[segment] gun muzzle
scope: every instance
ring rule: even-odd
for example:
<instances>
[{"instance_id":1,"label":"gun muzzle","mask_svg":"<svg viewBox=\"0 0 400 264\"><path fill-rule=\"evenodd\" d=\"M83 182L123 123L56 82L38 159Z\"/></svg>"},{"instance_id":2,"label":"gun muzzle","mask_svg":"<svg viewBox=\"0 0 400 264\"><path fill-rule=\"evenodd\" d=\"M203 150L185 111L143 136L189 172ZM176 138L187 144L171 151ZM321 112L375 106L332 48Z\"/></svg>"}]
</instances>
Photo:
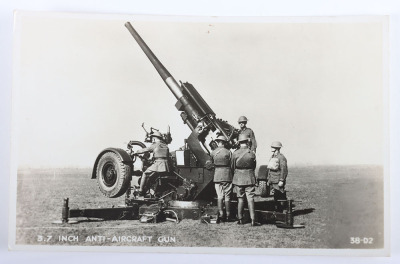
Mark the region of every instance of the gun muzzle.
<instances>
[{"instance_id":1,"label":"gun muzzle","mask_svg":"<svg viewBox=\"0 0 400 264\"><path fill-rule=\"evenodd\" d=\"M155 68L161 77L167 85L176 98L177 99L179 100L183 95L182 91L179 85L176 81L154 54L144 41L132 26L130 22L125 22L125 26L139 45L148 58Z\"/></svg>"}]
</instances>

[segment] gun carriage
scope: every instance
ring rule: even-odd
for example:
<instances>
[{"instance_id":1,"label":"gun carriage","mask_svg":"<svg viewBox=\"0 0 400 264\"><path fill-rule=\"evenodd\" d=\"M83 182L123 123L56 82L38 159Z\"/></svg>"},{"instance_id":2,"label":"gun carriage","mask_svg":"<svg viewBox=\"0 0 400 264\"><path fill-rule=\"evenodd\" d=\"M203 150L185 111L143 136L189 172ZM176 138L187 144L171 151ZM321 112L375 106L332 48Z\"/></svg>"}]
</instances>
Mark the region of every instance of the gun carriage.
<instances>
[{"instance_id":1,"label":"gun carriage","mask_svg":"<svg viewBox=\"0 0 400 264\"><path fill-rule=\"evenodd\" d=\"M112 208L86 209L69 209L68 198L64 200L61 223L72 223L71 217L90 217L108 219L138 219L142 222L154 222L169 220L179 222L182 218L197 219L210 223L216 221L217 210L214 204L215 191L213 184L213 174L214 168L210 158L210 153L216 146L214 139L219 135L226 136L228 149L236 149L239 130L222 119L217 118L215 113L197 91L193 85L187 82L179 84L158 59L128 21L126 27L150 61L177 101L175 105L184 123L190 128L191 132L188 138L184 140L184 146L178 150L170 151L168 160L170 168L168 172L160 173L149 182L149 191L143 199L138 199L137 190L141 175L151 163L148 153L140 155L134 151L138 147L143 148L147 145L140 141L130 141L127 145L127 150L116 148L107 148L100 152L95 161L92 173L92 179L96 179L100 190L107 197L114 198L125 195L125 206ZM290 228L300 227L293 224L293 200L284 200L285 208L284 212L274 212L273 201L264 201L256 204L256 211L260 222L269 222L274 223L281 227ZM258 171L258 180L261 198L269 196L269 190L266 183L266 166L262 165ZM169 128L162 136L164 142L168 144L173 140ZM146 133L145 142L150 142L151 136L156 129L152 128L148 131L142 125ZM136 168L138 158L142 161L140 170Z\"/></svg>"}]
</instances>

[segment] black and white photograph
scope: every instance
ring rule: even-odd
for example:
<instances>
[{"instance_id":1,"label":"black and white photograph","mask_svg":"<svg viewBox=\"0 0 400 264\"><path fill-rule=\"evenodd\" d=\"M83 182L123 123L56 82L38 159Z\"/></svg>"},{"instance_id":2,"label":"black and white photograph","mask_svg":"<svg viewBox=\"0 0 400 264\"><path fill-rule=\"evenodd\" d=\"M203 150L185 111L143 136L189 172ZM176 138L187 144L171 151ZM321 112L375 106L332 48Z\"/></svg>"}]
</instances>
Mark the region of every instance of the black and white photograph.
<instances>
[{"instance_id":1,"label":"black and white photograph","mask_svg":"<svg viewBox=\"0 0 400 264\"><path fill-rule=\"evenodd\" d=\"M387 16L271 17L220 17L116 15L51 12L16 11L14 29L12 116L12 150L9 246L11 250L26 249L55 250L199 253L314 255L389 256L389 194L389 20Z\"/></svg>"}]
</instances>

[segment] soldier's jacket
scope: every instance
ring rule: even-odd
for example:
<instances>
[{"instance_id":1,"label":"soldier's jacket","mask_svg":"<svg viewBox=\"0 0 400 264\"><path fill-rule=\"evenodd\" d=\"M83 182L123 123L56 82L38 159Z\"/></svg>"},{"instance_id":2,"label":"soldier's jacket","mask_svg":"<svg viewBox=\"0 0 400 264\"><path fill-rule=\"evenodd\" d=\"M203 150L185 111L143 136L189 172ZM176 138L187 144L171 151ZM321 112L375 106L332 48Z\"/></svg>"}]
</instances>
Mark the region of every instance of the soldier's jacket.
<instances>
[{"instance_id":1,"label":"soldier's jacket","mask_svg":"<svg viewBox=\"0 0 400 264\"><path fill-rule=\"evenodd\" d=\"M280 154L274 155L270 158L273 158L274 157L279 159L279 166L277 170L273 170L269 169L268 172L268 178L267 178L269 182L275 184L275 183L279 183L279 181L281 181L285 182L288 172L287 160L283 154L279 153Z\"/></svg>"},{"instance_id":2,"label":"soldier's jacket","mask_svg":"<svg viewBox=\"0 0 400 264\"><path fill-rule=\"evenodd\" d=\"M240 129L239 131L239 135L241 134L248 135L250 137L251 143L251 151L252 149L255 153L257 147L257 143L255 137L255 135L252 129L247 127L243 129Z\"/></svg>"},{"instance_id":3,"label":"soldier's jacket","mask_svg":"<svg viewBox=\"0 0 400 264\"><path fill-rule=\"evenodd\" d=\"M232 154L229 150L224 147L218 147L211 152L211 160L215 166L214 178L214 182L232 182L232 172L230 166L230 165Z\"/></svg>"},{"instance_id":4,"label":"soldier's jacket","mask_svg":"<svg viewBox=\"0 0 400 264\"><path fill-rule=\"evenodd\" d=\"M231 164L232 171L234 172L233 180L232 184L240 186L250 186L255 184L255 175L256 161L256 157L255 153L246 146L238 148L232 155Z\"/></svg>"},{"instance_id":5,"label":"soldier's jacket","mask_svg":"<svg viewBox=\"0 0 400 264\"><path fill-rule=\"evenodd\" d=\"M136 153L139 154L150 152L154 153L153 154L154 161L152 165L148 168L147 167L147 171L160 172L164 172L169 171L168 159L169 155L169 150L167 144L161 141L159 142L155 142L151 145L148 147L137 151Z\"/></svg>"}]
</instances>

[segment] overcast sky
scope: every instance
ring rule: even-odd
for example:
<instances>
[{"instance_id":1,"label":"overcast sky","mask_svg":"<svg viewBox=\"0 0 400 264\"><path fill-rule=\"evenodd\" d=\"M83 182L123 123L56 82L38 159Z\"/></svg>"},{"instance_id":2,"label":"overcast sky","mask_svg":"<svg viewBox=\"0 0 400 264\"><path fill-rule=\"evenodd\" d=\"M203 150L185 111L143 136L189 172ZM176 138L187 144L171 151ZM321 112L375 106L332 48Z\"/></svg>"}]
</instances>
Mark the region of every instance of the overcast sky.
<instances>
[{"instance_id":1,"label":"overcast sky","mask_svg":"<svg viewBox=\"0 0 400 264\"><path fill-rule=\"evenodd\" d=\"M52 15L21 13L16 21L15 70L13 103L17 145L13 146L18 152L18 164L22 167L45 167L92 166L98 153L106 147L124 148L128 140L144 140L141 122L164 131L170 124L173 140L170 149L175 150L191 132L182 122L175 106L176 100L123 24L129 20L155 54L176 79L192 83L218 116L236 126L237 117L244 115L250 120L248 126L254 130L259 146L257 152L258 164L266 163L270 154L269 144L277 139L283 143L282 151L290 164L382 164L384 149L384 104L387 99L383 96L385 77L384 44L384 21L380 19L350 21L346 19L303 19L256 23L243 20L229 23L216 18L200 19L184 22L180 19L158 17L151 19L141 17L93 16L56 14Z\"/></svg>"}]
</instances>

